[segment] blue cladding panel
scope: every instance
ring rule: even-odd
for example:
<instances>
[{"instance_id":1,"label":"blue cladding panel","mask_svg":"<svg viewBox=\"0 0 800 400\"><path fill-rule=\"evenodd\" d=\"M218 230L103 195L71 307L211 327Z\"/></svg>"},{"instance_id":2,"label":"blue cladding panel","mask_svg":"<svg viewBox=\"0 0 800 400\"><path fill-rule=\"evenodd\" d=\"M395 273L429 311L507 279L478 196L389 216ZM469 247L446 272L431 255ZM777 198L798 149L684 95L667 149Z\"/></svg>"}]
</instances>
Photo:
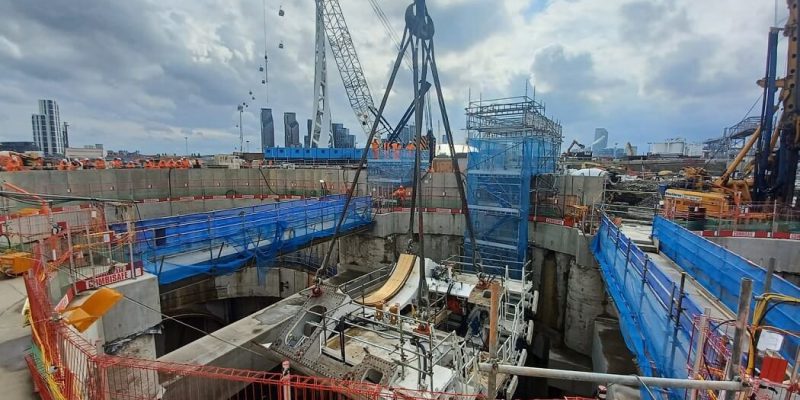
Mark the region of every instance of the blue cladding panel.
<instances>
[{"instance_id":1,"label":"blue cladding panel","mask_svg":"<svg viewBox=\"0 0 800 400\"><path fill-rule=\"evenodd\" d=\"M738 297L741 280L745 278L753 279L753 294L759 297L763 292L766 270L714 243L693 233L663 217L657 216L654 221L653 236L659 239L662 251L726 305L730 309L735 311L738 306ZM793 332L800 332L800 312L798 307L790 304L776 305L765 317L766 324ZM776 275L772 281L772 292L800 298L800 288ZM793 337L786 337L781 352L782 356L790 361L794 359L800 339Z\"/></svg>"},{"instance_id":2,"label":"blue cladding panel","mask_svg":"<svg viewBox=\"0 0 800 400\"><path fill-rule=\"evenodd\" d=\"M687 294L682 301L683 311L680 315L680 324L676 324L672 304L677 301L677 292L674 296L672 290L679 283L672 280L604 215L600 227L592 244L592 250L600 266L606 288L619 312L620 326L627 346L636 356L638 365L644 375L677 378L686 378L691 341L693 318L701 312L695 301ZM670 398L683 398L684 390L668 391Z\"/></svg>"}]
</instances>

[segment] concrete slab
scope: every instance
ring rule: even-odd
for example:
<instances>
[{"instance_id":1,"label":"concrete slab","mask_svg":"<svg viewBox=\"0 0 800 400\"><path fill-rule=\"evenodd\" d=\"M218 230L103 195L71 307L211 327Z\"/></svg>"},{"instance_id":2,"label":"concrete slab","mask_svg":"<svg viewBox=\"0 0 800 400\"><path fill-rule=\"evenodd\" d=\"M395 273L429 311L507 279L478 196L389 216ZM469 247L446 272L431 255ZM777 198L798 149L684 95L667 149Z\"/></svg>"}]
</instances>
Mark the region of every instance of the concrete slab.
<instances>
[{"instance_id":1,"label":"concrete slab","mask_svg":"<svg viewBox=\"0 0 800 400\"><path fill-rule=\"evenodd\" d=\"M39 398L34 394L31 379L27 367L23 358L26 350L30 347L30 329L24 326L21 312L26 296L23 278L0 280L0 386L3 392L2 398L10 400L30 400Z\"/></svg>"}]
</instances>

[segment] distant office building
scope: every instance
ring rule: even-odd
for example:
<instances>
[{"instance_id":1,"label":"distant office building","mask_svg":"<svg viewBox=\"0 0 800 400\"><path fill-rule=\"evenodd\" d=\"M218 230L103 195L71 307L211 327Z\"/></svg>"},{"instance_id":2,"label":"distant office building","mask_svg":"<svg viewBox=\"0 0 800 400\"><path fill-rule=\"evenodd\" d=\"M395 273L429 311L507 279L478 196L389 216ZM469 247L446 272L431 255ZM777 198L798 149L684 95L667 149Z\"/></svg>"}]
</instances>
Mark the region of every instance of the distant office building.
<instances>
[{"instance_id":1,"label":"distant office building","mask_svg":"<svg viewBox=\"0 0 800 400\"><path fill-rule=\"evenodd\" d=\"M313 128L313 123L312 119L308 119L307 122L307 135L304 136L304 147L306 148L310 148L310 144L312 128Z\"/></svg>"},{"instance_id":2,"label":"distant office building","mask_svg":"<svg viewBox=\"0 0 800 400\"><path fill-rule=\"evenodd\" d=\"M67 122L63 122L62 129L63 138L64 146L65 150L69 145L69 136L68 131L69 125Z\"/></svg>"},{"instance_id":3,"label":"distant office building","mask_svg":"<svg viewBox=\"0 0 800 400\"><path fill-rule=\"evenodd\" d=\"M83 159L85 158L90 159L105 158L105 152L102 145L87 145L81 148L65 148L65 157L71 159Z\"/></svg>"},{"instance_id":4,"label":"distant office building","mask_svg":"<svg viewBox=\"0 0 800 400\"><path fill-rule=\"evenodd\" d=\"M261 108L261 149L275 147L274 121L273 119L272 110L269 108Z\"/></svg>"},{"instance_id":5,"label":"distant office building","mask_svg":"<svg viewBox=\"0 0 800 400\"><path fill-rule=\"evenodd\" d=\"M401 130L398 136L398 141L402 144L407 144L410 142L414 141L416 133L415 126L412 124L408 124Z\"/></svg>"},{"instance_id":6,"label":"distant office building","mask_svg":"<svg viewBox=\"0 0 800 400\"><path fill-rule=\"evenodd\" d=\"M595 131L594 140L591 146L593 153L597 152L608 147L608 131L604 128L596 128Z\"/></svg>"},{"instance_id":7,"label":"distant office building","mask_svg":"<svg viewBox=\"0 0 800 400\"><path fill-rule=\"evenodd\" d=\"M339 148L355 148L355 136L349 133L349 129L344 127L342 123L332 123L332 131L334 139L334 147Z\"/></svg>"},{"instance_id":8,"label":"distant office building","mask_svg":"<svg viewBox=\"0 0 800 400\"><path fill-rule=\"evenodd\" d=\"M36 152L40 151L36 143L35 142L17 141L10 141L8 142L0 142L0 151L11 151L20 153L29 152Z\"/></svg>"},{"instance_id":9,"label":"distant office building","mask_svg":"<svg viewBox=\"0 0 800 400\"><path fill-rule=\"evenodd\" d=\"M448 135L444 134L441 139L441 144L445 144L443 145L449 144L448 139L447 141L447 136Z\"/></svg>"},{"instance_id":10,"label":"distant office building","mask_svg":"<svg viewBox=\"0 0 800 400\"><path fill-rule=\"evenodd\" d=\"M60 118L58 104L53 100L38 100L39 113L31 116L33 136L33 140L45 156L49 156L59 154L64 154L64 150L68 143L68 133L66 130L67 124L62 125Z\"/></svg>"},{"instance_id":11,"label":"distant office building","mask_svg":"<svg viewBox=\"0 0 800 400\"><path fill-rule=\"evenodd\" d=\"M284 145L286 148L297 147L301 147L300 139L299 134L299 125L296 119L296 113L292 112L284 112L284 119L285 141Z\"/></svg>"}]
</instances>

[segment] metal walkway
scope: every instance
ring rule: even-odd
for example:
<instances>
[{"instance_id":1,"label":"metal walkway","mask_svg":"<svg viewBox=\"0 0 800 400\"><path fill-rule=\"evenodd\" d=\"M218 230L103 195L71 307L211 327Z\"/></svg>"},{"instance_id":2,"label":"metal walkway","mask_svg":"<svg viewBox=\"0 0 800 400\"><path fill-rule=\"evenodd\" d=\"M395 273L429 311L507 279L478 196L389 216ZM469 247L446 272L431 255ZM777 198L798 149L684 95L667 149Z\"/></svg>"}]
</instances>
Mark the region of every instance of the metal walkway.
<instances>
[{"instance_id":1,"label":"metal walkway","mask_svg":"<svg viewBox=\"0 0 800 400\"><path fill-rule=\"evenodd\" d=\"M344 208L345 196L329 196L329 197L280 202L217 211L138 221L135 225L135 255L142 260L145 270L158 276L160 284L168 284L192 277L204 275L216 276L233 272L247 265L253 265L264 273L279 255L297 250L330 238ZM368 227L372 222L371 197L354 197L342 226L342 232L349 232ZM125 234L128 228L123 224L112 226L118 234Z\"/></svg>"}]
</instances>

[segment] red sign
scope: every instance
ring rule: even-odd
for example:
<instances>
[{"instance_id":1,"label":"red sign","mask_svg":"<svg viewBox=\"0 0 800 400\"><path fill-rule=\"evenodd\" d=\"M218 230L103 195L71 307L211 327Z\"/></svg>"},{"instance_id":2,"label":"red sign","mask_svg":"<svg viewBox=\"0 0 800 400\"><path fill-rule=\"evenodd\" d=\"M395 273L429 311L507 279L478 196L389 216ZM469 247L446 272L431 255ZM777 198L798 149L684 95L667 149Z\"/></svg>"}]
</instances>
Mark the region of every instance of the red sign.
<instances>
[{"instance_id":1,"label":"red sign","mask_svg":"<svg viewBox=\"0 0 800 400\"><path fill-rule=\"evenodd\" d=\"M78 293L89 290L97 289L97 288L137 277L143 275L143 267L136 267L132 269L130 268L109 273L103 274L93 277L78 281L75 286Z\"/></svg>"},{"instance_id":2,"label":"red sign","mask_svg":"<svg viewBox=\"0 0 800 400\"><path fill-rule=\"evenodd\" d=\"M69 304L75 296L75 292L72 287L68 287L66 294L62 298L55 306L54 310L59 313L63 311Z\"/></svg>"}]
</instances>

